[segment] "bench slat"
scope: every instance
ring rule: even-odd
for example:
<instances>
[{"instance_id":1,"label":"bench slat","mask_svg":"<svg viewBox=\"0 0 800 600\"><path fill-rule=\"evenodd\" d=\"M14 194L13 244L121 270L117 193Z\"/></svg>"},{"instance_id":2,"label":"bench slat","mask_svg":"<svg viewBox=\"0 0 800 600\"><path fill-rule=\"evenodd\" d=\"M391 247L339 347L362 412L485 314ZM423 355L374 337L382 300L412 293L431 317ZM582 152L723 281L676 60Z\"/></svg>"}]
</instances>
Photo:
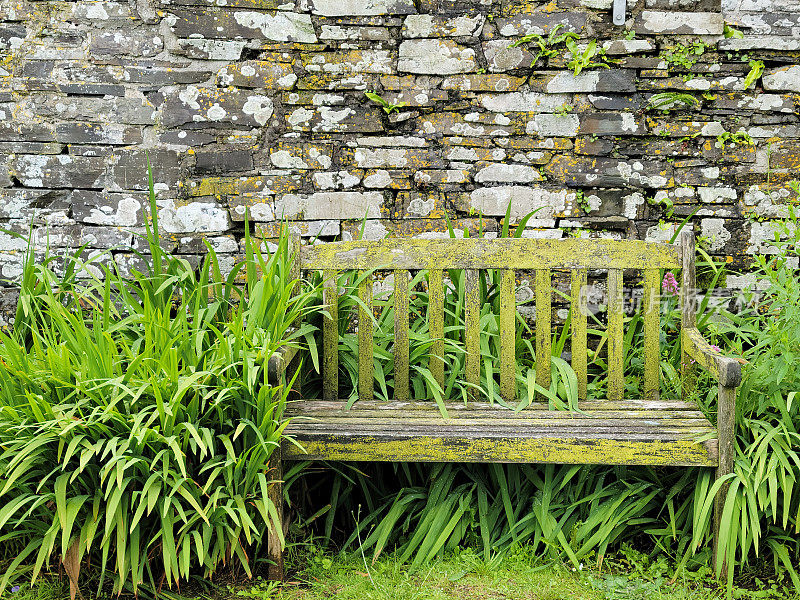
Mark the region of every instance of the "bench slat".
<instances>
[{"instance_id":1,"label":"bench slat","mask_svg":"<svg viewBox=\"0 0 800 600\"><path fill-rule=\"evenodd\" d=\"M323 273L323 301L330 317L323 317L323 399L328 400L336 400L338 396L338 344L339 340L338 321L338 272L326 269Z\"/></svg>"},{"instance_id":2,"label":"bench slat","mask_svg":"<svg viewBox=\"0 0 800 600\"><path fill-rule=\"evenodd\" d=\"M607 395L610 400L621 400L624 395L624 376L623 369L624 365L623 322L623 272L618 269L610 269L608 273L607 337L608 365L608 388Z\"/></svg>"},{"instance_id":3,"label":"bench slat","mask_svg":"<svg viewBox=\"0 0 800 600\"><path fill-rule=\"evenodd\" d=\"M519 238L499 239L405 239L389 238L384 240L340 242L303 247L301 266L305 269L352 269L356 270L383 269L516 269L520 270L589 268L594 269L619 268L635 269L680 267L681 251L679 247L634 240L578 239L551 240Z\"/></svg>"},{"instance_id":4,"label":"bench slat","mask_svg":"<svg viewBox=\"0 0 800 600\"><path fill-rule=\"evenodd\" d=\"M584 291L587 285L587 270L583 269L571 270L571 321L572 337L571 341L572 367L577 376L578 384L578 395L580 400L585 400L587 396L588 377L587 356L587 297Z\"/></svg>"},{"instance_id":5,"label":"bench slat","mask_svg":"<svg viewBox=\"0 0 800 600\"><path fill-rule=\"evenodd\" d=\"M332 402L311 399L288 402L286 410L288 414L310 414L318 411L327 412L343 411L343 415L363 411L398 411L403 413L417 411L439 413L439 407L431 400L416 400L407 402L387 401L359 401L349 408L345 399ZM696 403L678 399L662 400L630 399L614 402L603 399L581 401L578 406L580 411L589 412L601 412L605 415L612 411L647 412L654 411L658 414L676 410L682 414L694 411L701 415ZM462 415L468 415L476 411L488 411L492 413L508 415L508 418L523 418L532 411L545 411L553 415L562 415L569 417L577 413L571 411L551 410L547 402L535 401L529 407L521 411L516 412L504 407L486 402L448 402L444 404L451 418L458 418Z\"/></svg>"},{"instance_id":6,"label":"bench slat","mask_svg":"<svg viewBox=\"0 0 800 600\"><path fill-rule=\"evenodd\" d=\"M433 341L431 346L429 368L434 379L440 387L444 388L444 296L443 270L439 269L429 270L428 291L428 325L430 337Z\"/></svg>"},{"instance_id":7,"label":"bench slat","mask_svg":"<svg viewBox=\"0 0 800 600\"><path fill-rule=\"evenodd\" d=\"M516 308L515 287L515 274L513 269L505 269L501 271L499 324L500 330L500 395L506 402L512 402L516 396L515 373Z\"/></svg>"},{"instance_id":8,"label":"bench slat","mask_svg":"<svg viewBox=\"0 0 800 600\"><path fill-rule=\"evenodd\" d=\"M660 390L660 269L646 269L644 273L643 290L643 302L642 311L644 323L644 351L645 355L644 374L644 385L643 394L646 399L658 399Z\"/></svg>"},{"instance_id":9,"label":"bench slat","mask_svg":"<svg viewBox=\"0 0 800 600\"><path fill-rule=\"evenodd\" d=\"M359 365L358 394L360 400L372 400L374 392L373 337L373 316L372 312L373 304L372 275L361 270L358 274L361 280L358 287L358 294L363 305L359 305L358 332L358 361Z\"/></svg>"},{"instance_id":10,"label":"bench slat","mask_svg":"<svg viewBox=\"0 0 800 600\"><path fill-rule=\"evenodd\" d=\"M394 275L394 381L394 394L395 400L402 401L409 400L409 274L406 270L395 270Z\"/></svg>"},{"instance_id":11,"label":"bench slat","mask_svg":"<svg viewBox=\"0 0 800 600\"><path fill-rule=\"evenodd\" d=\"M478 397L479 393L477 388L480 384L480 361L481 357L480 350L480 288L479 271L472 269L468 269L464 272L465 280L465 348L466 352L465 373L467 383L474 387L470 388L469 394L473 399Z\"/></svg>"},{"instance_id":12,"label":"bench slat","mask_svg":"<svg viewBox=\"0 0 800 600\"><path fill-rule=\"evenodd\" d=\"M551 358L551 301L552 297L551 274L550 269L537 269L535 275L536 336L536 383L544 388L549 388L550 384Z\"/></svg>"}]
</instances>

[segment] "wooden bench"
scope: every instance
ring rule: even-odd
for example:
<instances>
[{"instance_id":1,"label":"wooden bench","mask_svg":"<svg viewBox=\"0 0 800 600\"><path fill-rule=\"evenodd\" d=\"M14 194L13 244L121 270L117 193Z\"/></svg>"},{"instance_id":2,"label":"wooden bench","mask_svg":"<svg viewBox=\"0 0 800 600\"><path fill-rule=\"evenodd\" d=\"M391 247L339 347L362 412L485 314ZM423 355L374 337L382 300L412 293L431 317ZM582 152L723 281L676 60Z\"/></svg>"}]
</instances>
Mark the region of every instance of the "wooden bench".
<instances>
[{"instance_id":1,"label":"wooden bench","mask_svg":"<svg viewBox=\"0 0 800 600\"><path fill-rule=\"evenodd\" d=\"M549 463L716 467L718 478L732 471L735 391L740 381L740 363L717 352L700 336L695 319L695 248L693 234L684 231L680 246L631 241L591 239L540 240L530 239L456 239L440 240L394 239L334 243L303 247L297 254L296 269L323 271L325 305L332 319L323 319L323 399L295 401L289 404L285 415L294 418L284 432L302 446L285 442L275 458L276 479L281 479L280 460L399 461ZM480 383L478 270L501 269L500 300L500 392L504 399L515 400L515 270L535 271L537 381L546 388L550 383L552 271L562 270L570 272L572 313L571 328L572 367L577 374L580 412L549 410L547 403L536 403L519 412L481 402L447 404L450 418L444 419L430 398L413 398L409 391L409 271L429 270L429 331L433 342L429 367L439 384L444 380L443 305L444 274L447 269L466 270L466 381ZM362 304L358 330L358 400L350 409L338 396L338 343L336 274L345 270L394 272L395 333L395 400L376 403L373 393L373 328L364 308L373 306L371 277L365 278L358 291ZM661 270L683 269L680 291L683 399L660 398L659 359ZM606 398L587 398L587 317L585 288L588 270L606 270L608 299L607 342L608 384ZM645 354L642 398L624 398L623 313L623 270L641 271ZM688 399L694 366L707 370L718 381L719 399L716 428ZM273 355L269 367L274 382L282 381L295 353L290 351ZM279 579L283 573L280 543L270 543L270 558L276 563L270 575ZM717 539L722 490L715 505L714 535ZM282 493L278 483L271 494L281 508Z\"/></svg>"}]
</instances>

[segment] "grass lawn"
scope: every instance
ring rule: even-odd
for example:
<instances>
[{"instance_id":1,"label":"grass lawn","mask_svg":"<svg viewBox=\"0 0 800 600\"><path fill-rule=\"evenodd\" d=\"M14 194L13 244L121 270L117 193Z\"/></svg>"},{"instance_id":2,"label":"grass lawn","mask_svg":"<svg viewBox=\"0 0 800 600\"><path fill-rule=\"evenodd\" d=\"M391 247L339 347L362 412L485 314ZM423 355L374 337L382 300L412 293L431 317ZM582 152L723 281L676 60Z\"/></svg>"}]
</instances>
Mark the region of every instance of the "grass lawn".
<instances>
[{"instance_id":1,"label":"grass lawn","mask_svg":"<svg viewBox=\"0 0 800 600\"><path fill-rule=\"evenodd\" d=\"M665 562L649 563L635 552L608 561L602 572L588 568L580 569L541 564L540 560L523 550L508 554L494 564L487 564L471 551L467 550L413 570L389 556L381 558L373 564L358 554L334 557L312 547L293 557L293 562L303 565L298 571L290 571L287 582L282 585L260 579L229 585L218 582L214 588L201 592L197 589L182 589L183 594L167 593L167 600L331 600L559 600L723 600L727 594L704 572L687 572L682 576L670 576ZM68 586L64 579L44 578L34 589L24 587L15 593L6 592L3 598L18 600L69 600ZM749 589L734 588L731 599L800 600L799 596L780 584L759 582L753 578ZM84 591L83 600L96 599L96 595Z\"/></svg>"}]
</instances>

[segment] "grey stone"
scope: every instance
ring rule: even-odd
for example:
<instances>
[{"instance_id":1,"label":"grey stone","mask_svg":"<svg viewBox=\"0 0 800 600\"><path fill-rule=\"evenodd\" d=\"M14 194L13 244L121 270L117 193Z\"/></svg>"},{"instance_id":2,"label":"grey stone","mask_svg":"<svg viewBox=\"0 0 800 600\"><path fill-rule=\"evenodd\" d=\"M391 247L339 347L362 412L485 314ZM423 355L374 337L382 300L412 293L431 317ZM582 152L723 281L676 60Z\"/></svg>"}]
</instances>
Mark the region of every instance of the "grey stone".
<instances>
[{"instance_id":1,"label":"grey stone","mask_svg":"<svg viewBox=\"0 0 800 600\"><path fill-rule=\"evenodd\" d=\"M51 188L100 188L104 187L106 180L105 162L102 158L60 155L53 156L27 155L17 155L11 160L9 172L26 187Z\"/></svg>"},{"instance_id":2,"label":"grey stone","mask_svg":"<svg viewBox=\"0 0 800 600\"><path fill-rule=\"evenodd\" d=\"M762 83L764 90L789 91L800 92L800 65L793 65L771 70L763 75L762 79Z\"/></svg>"},{"instance_id":3,"label":"grey stone","mask_svg":"<svg viewBox=\"0 0 800 600\"><path fill-rule=\"evenodd\" d=\"M449 40L424 39L422 40L407 40L401 43L399 51L398 70L404 72L421 74L444 75L472 72L477 68L474 50L459 45Z\"/></svg>"},{"instance_id":4,"label":"grey stone","mask_svg":"<svg viewBox=\"0 0 800 600\"><path fill-rule=\"evenodd\" d=\"M495 72L504 72L524 68L529 69L535 56L524 47L511 47L511 42L508 40L491 40L483 43L483 49L490 71Z\"/></svg>"},{"instance_id":5,"label":"grey stone","mask_svg":"<svg viewBox=\"0 0 800 600\"><path fill-rule=\"evenodd\" d=\"M147 173L148 155L152 170L154 183L156 191L163 191L174 189L180 175L178 152L163 150L151 150L147 153L143 150L126 150L122 149L116 151L111 160L109 188L113 191L126 190L147 190Z\"/></svg>"},{"instance_id":6,"label":"grey stone","mask_svg":"<svg viewBox=\"0 0 800 600\"><path fill-rule=\"evenodd\" d=\"M683 12L644 10L636 17L634 26L637 33L675 35L679 34L698 35L723 35L723 21L722 14L718 12Z\"/></svg>"},{"instance_id":7,"label":"grey stone","mask_svg":"<svg viewBox=\"0 0 800 600\"><path fill-rule=\"evenodd\" d=\"M386 50L352 50L346 51L340 50L336 52L320 53L304 53L301 57L304 69L309 73L353 74L362 73L393 74L395 70L395 64L396 58L393 52Z\"/></svg>"},{"instance_id":8,"label":"grey stone","mask_svg":"<svg viewBox=\"0 0 800 600\"><path fill-rule=\"evenodd\" d=\"M347 106L341 107L298 108L284 116L291 130L298 131L308 131L326 133L341 133L354 132L363 133L380 132L384 130L380 109Z\"/></svg>"},{"instance_id":9,"label":"grey stone","mask_svg":"<svg viewBox=\"0 0 800 600\"><path fill-rule=\"evenodd\" d=\"M291 63L258 60L260 61L245 61L222 68L217 74L217 85L253 88L284 89L292 89L297 81L297 77L294 73Z\"/></svg>"},{"instance_id":10,"label":"grey stone","mask_svg":"<svg viewBox=\"0 0 800 600\"><path fill-rule=\"evenodd\" d=\"M145 193L115 193L80 190L73 192L70 200L73 218L77 221L88 224L102 226L129 227L143 226L143 207L147 206L148 198Z\"/></svg>"},{"instance_id":11,"label":"grey stone","mask_svg":"<svg viewBox=\"0 0 800 600\"><path fill-rule=\"evenodd\" d=\"M749 35L742 38L733 38L720 40L718 44L719 50L732 51L742 51L758 49L763 49L779 51L796 51L800 50L800 39L775 36L759 36Z\"/></svg>"},{"instance_id":12,"label":"grey stone","mask_svg":"<svg viewBox=\"0 0 800 600\"><path fill-rule=\"evenodd\" d=\"M314 43L318 40L309 15L285 11L266 12L221 10L209 9L203 11L174 9L176 17L172 30L178 37L188 37L229 40L244 39L263 39L280 42Z\"/></svg>"},{"instance_id":13,"label":"grey stone","mask_svg":"<svg viewBox=\"0 0 800 600\"><path fill-rule=\"evenodd\" d=\"M486 216L504 216L510 204L511 208L510 215L512 219L519 220L532 211L536 211L532 221L545 225L554 224L553 218L566 214L568 203L574 202L575 194L566 190L552 190L539 187L521 186L499 186L501 187L479 188L472 192L469 197L470 207Z\"/></svg>"},{"instance_id":14,"label":"grey stone","mask_svg":"<svg viewBox=\"0 0 800 600\"><path fill-rule=\"evenodd\" d=\"M476 183L529 183L541 181L542 178L538 170L526 165L494 163L484 167L476 173L474 179Z\"/></svg>"},{"instance_id":15,"label":"grey stone","mask_svg":"<svg viewBox=\"0 0 800 600\"><path fill-rule=\"evenodd\" d=\"M270 160L275 167L283 169L329 169L333 162L333 146L328 144L281 141L276 145L270 148Z\"/></svg>"},{"instance_id":16,"label":"grey stone","mask_svg":"<svg viewBox=\"0 0 800 600\"><path fill-rule=\"evenodd\" d=\"M212 127L221 126L262 127L267 124L274 111L273 101L266 95L232 89L224 90L213 88L200 88L190 85L168 95L162 108L162 124L166 127L173 127L191 123L205 123Z\"/></svg>"},{"instance_id":17,"label":"grey stone","mask_svg":"<svg viewBox=\"0 0 800 600\"><path fill-rule=\"evenodd\" d=\"M505 94L485 95L481 97L481 103L484 108L491 111L503 113L510 112L534 112L551 113L557 111L571 101L571 96L564 94L546 94L534 92L523 91Z\"/></svg>"},{"instance_id":18,"label":"grey stone","mask_svg":"<svg viewBox=\"0 0 800 600\"><path fill-rule=\"evenodd\" d=\"M130 32L117 30L112 32L101 31L92 35L89 47L89 52L97 56L110 56L127 55L137 57L153 56L161 52L165 48L161 37L148 32L134 30Z\"/></svg>"},{"instance_id":19,"label":"grey stone","mask_svg":"<svg viewBox=\"0 0 800 600\"><path fill-rule=\"evenodd\" d=\"M382 192L318 192L309 196L283 195L276 200L275 213L278 218L292 218L301 214L307 219L371 219L380 217L384 199Z\"/></svg>"},{"instance_id":20,"label":"grey stone","mask_svg":"<svg viewBox=\"0 0 800 600\"><path fill-rule=\"evenodd\" d=\"M195 172L199 174L218 173L250 171L253 169L253 159L251 150L205 150L196 152L195 156L196 160L195 168Z\"/></svg>"},{"instance_id":21,"label":"grey stone","mask_svg":"<svg viewBox=\"0 0 800 600\"><path fill-rule=\"evenodd\" d=\"M20 47L25 39L27 34L27 27L23 24L4 23L0 25L0 49L14 51Z\"/></svg>"},{"instance_id":22,"label":"grey stone","mask_svg":"<svg viewBox=\"0 0 800 600\"><path fill-rule=\"evenodd\" d=\"M552 76L547 77L545 81L532 83L532 85L540 85L546 93L578 93L611 92L620 93L636 91L635 80L635 71L626 69L613 70L590 71L575 75L571 72L566 71L560 72Z\"/></svg>"},{"instance_id":23,"label":"grey stone","mask_svg":"<svg viewBox=\"0 0 800 600\"><path fill-rule=\"evenodd\" d=\"M647 129L641 121L635 114L627 112L620 113L595 113L597 114L585 113L580 115L580 121L579 134L598 135L642 135L647 134Z\"/></svg>"},{"instance_id":24,"label":"grey stone","mask_svg":"<svg viewBox=\"0 0 800 600\"><path fill-rule=\"evenodd\" d=\"M561 26L560 32L569 31L579 33L587 26L589 15L587 11L573 10L569 12L525 12L509 17L498 18L493 21L499 35L506 37L514 37L534 34L546 36L557 27Z\"/></svg>"},{"instance_id":25,"label":"grey stone","mask_svg":"<svg viewBox=\"0 0 800 600\"><path fill-rule=\"evenodd\" d=\"M406 38L460 37L466 37L479 36L483 27L485 17L481 13L472 16L464 15L453 17L449 17L427 14L407 16L403 24L402 35Z\"/></svg>"},{"instance_id":26,"label":"grey stone","mask_svg":"<svg viewBox=\"0 0 800 600\"><path fill-rule=\"evenodd\" d=\"M417 14L413 0L309 0L313 13L329 17L364 16L371 16L393 14L402 15Z\"/></svg>"},{"instance_id":27,"label":"grey stone","mask_svg":"<svg viewBox=\"0 0 800 600\"><path fill-rule=\"evenodd\" d=\"M72 144L98 144L123 145L138 144L142 142L142 134L141 129L124 125L83 123L61 123L56 126L56 138L58 142Z\"/></svg>"}]
</instances>

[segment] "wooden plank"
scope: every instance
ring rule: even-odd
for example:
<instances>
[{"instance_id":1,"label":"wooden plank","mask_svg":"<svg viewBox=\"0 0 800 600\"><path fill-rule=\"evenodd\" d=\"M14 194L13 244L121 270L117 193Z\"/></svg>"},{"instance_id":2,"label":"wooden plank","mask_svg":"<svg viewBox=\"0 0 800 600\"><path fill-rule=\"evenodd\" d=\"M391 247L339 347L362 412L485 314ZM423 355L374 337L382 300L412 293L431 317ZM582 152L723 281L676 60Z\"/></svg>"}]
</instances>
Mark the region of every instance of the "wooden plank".
<instances>
[{"instance_id":1,"label":"wooden plank","mask_svg":"<svg viewBox=\"0 0 800 600\"><path fill-rule=\"evenodd\" d=\"M501 271L500 292L500 311L499 315L500 339L500 394L503 399L508 402L514 401L516 397L515 368L516 312L515 283L515 274L513 269L505 269Z\"/></svg>"},{"instance_id":2,"label":"wooden plank","mask_svg":"<svg viewBox=\"0 0 800 600\"><path fill-rule=\"evenodd\" d=\"M696 328L696 290L695 257L696 253L694 233L685 229L681 233L682 271L682 280L679 292L681 311L681 330ZM689 349L684 343L685 336L681 335L681 394L684 399L691 397L695 386L696 370L693 360L690 356Z\"/></svg>"},{"instance_id":3,"label":"wooden plank","mask_svg":"<svg viewBox=\"0 0 800 600\"><path fill-rule=\"evenodd\" d=\"M428 291L428 321L429 335L433 341L431 346L429 368L434 379L440 387L444 388L444 296L443 270L439 269L429 270Z\"/></svg>"},{"instance_id":4,"label":"wooden plank","mask_svg":"<svg viewBox=\"0 0 800 600\"><path fill-rule=\"evenodd\" d=\"M323 431L353 433L357 431L396 432L410 432L415 431L442 434L447 431L456 432L460 435L483 435L490 432L505 433L509 435L527 435L531 432L545 432L566 431L576 433L582 431L589 434L603 430L614 431L623 436L636 432L647 432L658 436L671 432L682 432L689 430L716 431L709 421L701 416L693 419L680 417L655 419L643 418L592 418L550 419L546 414L537 418L517 419L474 418L470 419L446 419L430 415L426 418L411 417L399 418L388 416L373 418L362 414L362 416L346 416L331 418L326 417L305 419L290 427L289 431Z\"/></svg>"},{"instance_id":5,"label":"wooden plank","mask_svg":"<svg viewBox=\"0 0 800 600\"><path fill-rule=\"evenodd\" d=\"M719 434L718 464L716 475L718 479L725 476L733 471L735 455L735 408L736 388L719 384L718 389L718 404L717 423ZM728 575L728 569L733 568L733 564L728 564L725 555L718 547L723 511L730 483L725 483L720 488L715 498L713 518L713 528L714 542L713 553L715 570L719 574Z\"/></svg>"},{"instance_id":6,"label":"wooden plank","mask_svg":"<svg viewBox=\"0 0 800 600\"><path fill-rule=\"evenodd\" d=\"M588 312L586 291L587 283L587 269L576 269L571 271L571 330L572 336L571 341L572 367L577 376L578 384L578 395L580 400L585 400L587 396L588 378L587 353L587 318Z\"/></svg>"},{"instance_id":7,"label":"wooden plank","mask_svg":"<svg viewBox=\"0 0 800 600\"><path fill-rule=\"evenodd\" d=\"M698 411L696 402L688 402L676 399L664 400L626 399L616 402L600 399L581 401L577 407L582 411L605 411L610 410L645 411ZM451 416L457 417L459 413L467 413L478 410L503 411L523 416L533 410L542 410L557 414L572 415L573 411L554 411L549 408L548 402L533 402L530 408L517 412L486 402L449 402L444 404ZM440 412L438 407L431 399L406 402L394 402L364 401L347 411L357 410L420 411ZM302 400L289 403L286 410L301 413L305 411L320 410L346 409L347 401L341 398L338 402L327 402L320 400Z\"/></svg>"},{"instance_id":8,"label":"wooden plank","mask_svg":"<svg viewBox=\"0 0 800 600\"><path fill-rule=\"evenodd\" d=\"M643 397L650 399L658 399L660 394L660 294L661 290L660 269L645 269L643 280L643 305L642 310L644 325L644 382Z\"/></svg>"},{"instance_id":9,"label":"wooden plank","mask_svg":"<svg viewBox=\"0 0 800 600\"><path fill-rule=\"evenodd\" d=\"M479 397L480 375L480 292L479 270L469 269L464 272L465 280L465 348L466 352L465 367L465 375L467 383L474 387L469 388L469 396L474 399Z\"/></svg>"},{"instance_id":10,"label":"wooden plank","mask_svg":"<svg viewBox=\"0 0 800 600\"><path fill-rule=\"evenodd\" d=\"M372 400L374 392L373 337L373 320L372 309L373 305L372 290L372 277L361 271L359 277L363 277L358 287L358 294L363 304L359 306L358 329L358 362L359 366L358 395L360 400Z\"/></svg>"},{"instance_id":11,"label":"wooden plank","mask_svg":"<svg viewBox=\"0 0 800 600\"><path fill-rule=\"evenodd\" d=\"M388 238L383 240L342 242L305 246L302 253L303 269L388 269L522 269L561 269L584 268L594 269L617 268L643 269L648 268L678 268L680 264L680 249L674 246L634 240L580 239L549 240L524 238L496 239L428 239Z\"/></svg>"},{"instance_id":12,"label":"wooden plank","mask_svg":"<svg viewBox=\"0 0 800 600\"><path fill-rule=\"evenodd\" d=\"M623 369L624 365L623 322L623 275L620 269L610 269L608 273L607 343L608 355L608 385L607 395L609 400L616 401L621 400L624 395L624 376Z\"/></svg>"},{"instance_id":13,"label":"wooden plank","mask_svg":"<svg viewBox=\"0 0 800 600\"><path fill-rule=\"evenodd\" d=\"M551 368L551 304L552 296L551 271L547 269L540 269L535 271L536 337L536 383L544 388L549 388L551 380L550 376Z\"/></svg>"},{"instance_id":14,"label":"wooden plank","mask_svg":"<svg viewBox=\"0 0 800 600\"><path fill-rule=\"evenodd\" d=\"M395 270L394 275L394 308L395 312L394 325L394 398L399 401L408 400L409 396L409 272L404 270Z\"/></svg>"},{"instance_id":15,"label":"wooden plank","mask_svg":"<svg viewBox=\"0 0 800 600\"><path fill-rule=\"evenodd\" d=\"M330 317L323 317L323 400L338 400L338 345L339 341L338 320L338 275L336 271L327 270L323 272L323 300Z\"/></svg>"},{"instance_id":16,"label":"wooden plank","mask_svg":"<svg viewBox=\"0 0 800 600\"><path fill-rule=\"evenodd\" d=\"M273 451L269 461L268 482L268 497L275 507L275 514L268 527L267 556L271 563L268 567L268 579L274 581L283 581L285 575L283 558L282 554L284 542L283 532L277 529L283 526L284 507L282 450L280 446Z\"/></svg>"},{"instance_id":17,"label":"wooden plank","mask_svg":"<svg viewBox=\"0 0 800 600\"><path fill-rule=\"evenodd\" d=\"M688 440L669 441L641 439L622 440L598 438L590 441L573 438L511 438L486 436L469 439L446 437L434 437L410 436L406 439L393 439L380 436L321 436L299 435L295 439L304 447L305 453L287 440L283 442L284 460L310 460L369 461L535 463L674 466L716 466L718 449L716 439L699 442Z\"/></svg>"}]
</instances>

